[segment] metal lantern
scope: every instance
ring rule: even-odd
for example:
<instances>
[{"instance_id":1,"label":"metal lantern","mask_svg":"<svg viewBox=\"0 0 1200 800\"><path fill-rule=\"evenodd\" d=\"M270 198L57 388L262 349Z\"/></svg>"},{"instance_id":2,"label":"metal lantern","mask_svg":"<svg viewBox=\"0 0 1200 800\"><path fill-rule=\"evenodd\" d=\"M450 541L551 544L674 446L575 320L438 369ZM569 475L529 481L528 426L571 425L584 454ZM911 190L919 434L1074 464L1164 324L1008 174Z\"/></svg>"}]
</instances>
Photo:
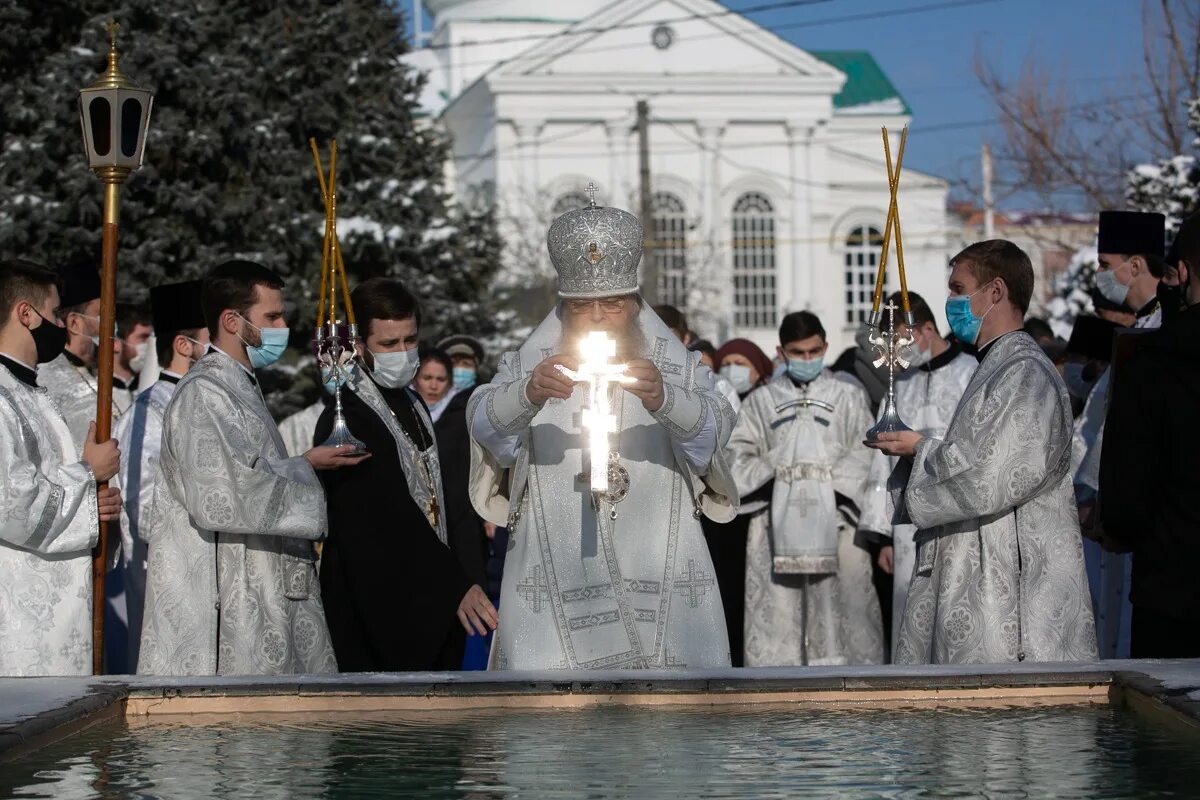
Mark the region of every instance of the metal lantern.
<instances>
[{"instance_id":1,"label":"metal lantern","mask_svg":"<svg viewBox=\"0 0 1200 800\"><path fill-rule=\"evenodd\" d=\"M93 85L80 91L79 106L84 144L89 166L103 178L125 176L142 165L145 143L154 95L150 90L137 87L120 71L118 64L119 54L116 48L116 22L110 22L108 26L110 37L107 69Z\"/></svg>"},{"instance_id":2,"label":"metal lantern","mask_svg":"<svg viewBox=\"0 0 1200 800\"><path fill-rule=\"evenodd\" d=\"M117 22L107 24L110 40L107 68L96 83L80 92L80 112L85 150L89 166L104 183L103 222L101 240L101 301L97 372L96 443L102 443L110 439L112 417L113 343L116 297L116 281L120 186L130 173L141 166L153 95L151 91L135 87L119 69L116 42ZM108 525L101 520L98 544L93 554L93 673L103 673L105 586Z\"/></svg>"}]
</instances>

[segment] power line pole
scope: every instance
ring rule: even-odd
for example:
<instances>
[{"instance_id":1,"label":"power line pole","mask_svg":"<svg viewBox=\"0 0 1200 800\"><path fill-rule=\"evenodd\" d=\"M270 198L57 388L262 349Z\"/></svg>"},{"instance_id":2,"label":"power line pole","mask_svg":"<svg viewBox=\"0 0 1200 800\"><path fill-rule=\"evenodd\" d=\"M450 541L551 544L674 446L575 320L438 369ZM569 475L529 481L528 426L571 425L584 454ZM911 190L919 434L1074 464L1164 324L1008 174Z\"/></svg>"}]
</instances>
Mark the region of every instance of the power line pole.
<instances>
[{"instance_id":1,"label":"power line pole","mask_svg":"<svg viewBox=\"0 0 1200 800\"><path fill-rule=\"evenodd\" d=\"M637 129L638 135L640 195L640 217L643 227L644 248L643 253L643 279L642 294L648 304L654 305L657 301L658 279L654 235L648 129L649 121L649 109L647 100L638 100L636 108Z\"/></svg>"},{"instance_id":2,"label":"power line pole","mask_svg":"<svg viewBox=\"0 0 1200 800\"><path fill-rule=\"evenodd\" d=\"M993 167L991 150L989 144L983 144L982 149L982 168L984 215L984 239L989 240L995 238L993 183Z\"/></svg>"}]
</instances>

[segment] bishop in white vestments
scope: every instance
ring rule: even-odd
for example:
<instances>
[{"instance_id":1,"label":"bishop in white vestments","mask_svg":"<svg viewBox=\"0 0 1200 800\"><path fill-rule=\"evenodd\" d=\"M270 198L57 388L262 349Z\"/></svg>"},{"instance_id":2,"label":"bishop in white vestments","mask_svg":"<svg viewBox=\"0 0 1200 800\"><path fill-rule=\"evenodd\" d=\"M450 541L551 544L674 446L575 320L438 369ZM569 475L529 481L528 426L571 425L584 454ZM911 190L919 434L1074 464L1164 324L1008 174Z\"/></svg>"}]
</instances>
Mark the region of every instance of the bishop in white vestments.
<instances>
[{"instance_id":1,"label":"bishop in white vestments","mask_svg":"<svg viewBox=\"0 0 1200 800\"><path fill-rule=\"evenodd\" d=\"M725 522L735 515L738 500L722 452L734 420L728 402L713 390L712 375L639 298L637 272L644 237L640 223L627 212L593 205L559 216L548 233L549 254L558 272L560 303L516 352L505 353L494 381L474 392L467 411L472 435L472 501L483 518L511 529L491 664L494 669L691 668L729 666L730 654L721 601L700 524L701 515ZM615 341L613 362L624 362L626 382L614 381L598 392L573 380L583 366L577 356L582 338L598 333ZM605 397L611 418L602 414Z\"/></svg>"},{"instance_id":2,"label":"bishop in white vestments","mask_svg":"<svg viewBox=\"0 0 1200 800\"><path fill-rule=\"evenodd\" d=\"M37 383L37 366L58 357L66 341L66 331L55 322L59 301L53 273L27 261L0 261L0 298L13 298L10 307L0 309L0 455L3 490L0 494L0 676L89 675L92 669L91 550L98 538L100 519L114 520L119 512L120 494L113 488L98 497L96 480L107 480L115 473L120 455L115 442L91 443L80 452L47 391Z\"/></svg>"},{"instance_id":3,"label":"bishop in white vestments","mask_svg":"<svg viewBox=\"0 0 1200 800\"><path fill-rule=\"evenodd\" d=\"M315 448L303 457L289 459L252 370L273 363L285 350L289 334L283 322L282 281L272 272L251 262L233 261L219 266L204 279L204 312L213 341L209 352L180 380L165 414L159 462L162 474L140 533L149 546L145 612L138 669L139 674L180 675L317 673L337 670L320 599L314 544L326 531L325 497L314 469L357 463L362 458L343 458L331 448Z\"/></svg>"},{"instance_id":4,"label":"bishop in white vestments","mask_svg":"<svg viewBox=\"0 0 1200 800\"><path fill-rule=\"evenodd\" d=\"M969 246L953 260L946 317L959 340L980 345L978 366L942 439L911 431L881 434L874 447L902 459L890 482L899 521L910 520L916 527L916 562L894 660L900 663L981 663L1090 660L1096 657L1096 638L1070 471L1071 406L1065 384L1041 349L1021 328L1033 289L1033 269L1027 256L1009 241L991 240Z\"/></svg>"},{"instance_id":5,"label":"bishop in white vestments","mask_svg":"<svg viewBox=\"0 0 1200 800\"><path fill-rule=\"evenodd\" d=\"M870 457L859 444L871 421L866 394L858 385L838 379L822 366L827 343L819 318L807 311L787 315L780 325L780 355L786 359L786 372L746 397L729 444L738 491L745 495L770 485L772 504L752 517L747 545L745 612L745 666L877 664L884 660L882 619L868 551L855 543L855 533Z\"/></svg>"}]
</instances>

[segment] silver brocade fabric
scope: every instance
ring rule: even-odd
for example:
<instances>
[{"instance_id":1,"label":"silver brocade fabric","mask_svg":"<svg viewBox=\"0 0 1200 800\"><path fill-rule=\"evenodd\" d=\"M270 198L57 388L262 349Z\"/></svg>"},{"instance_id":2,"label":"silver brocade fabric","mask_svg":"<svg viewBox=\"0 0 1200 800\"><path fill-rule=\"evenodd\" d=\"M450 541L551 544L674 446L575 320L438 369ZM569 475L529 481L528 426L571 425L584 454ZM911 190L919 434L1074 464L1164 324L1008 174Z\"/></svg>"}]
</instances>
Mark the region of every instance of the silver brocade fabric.
<instances>
[{"instance_id":1,"label":"silver brocade fabric","mask_svg":"<svg viewBox=\"0 0 1200 800\"><path fill-rule=\"evenodd\" d=\"M935 370L911 370L897 377L895 390L898 410L905 423L926 437L943 438L961 398L978 364L974 356L961 353L948 363ZM893 524L894 511L887 490L888 479L900 459L874 450L868 482L865 487L859 529L890 537L893 548L894 567L893 571L892 648L896 648L910 581L915 563L915 527L909 524Z\"/></svg>"},{"instance_id":2,"label":"silver brocade fabric","mask_svg":"<svg viewBox=\"0 0 1200 800\"><path fill-rule=\"evenodd\" d=\"M564 213L553 222L547 234L547 244L550 258L558 274L559 296L566 298L592 298L635 293L638 289L638 266L642 254L643 240L642 226L638 218L625 211L609 207L585 207Z\"/></svg>"},{"instance_id":3,"label":"silver brocade fabric","mask_svg":"<svg viewBox=\"0 0 1200 800\"><path fill-rule=\"evenodd\" d=\"M202 358L179 383L164 420L160 461L162 477L141 530L149 545L145 615L138 672L142 674L273 674L333 672L336 666L320 599L312 545L326 530L325 498L317 477L304 458L290 459L260 392L237 363L215 348Z\"/></svg>"},{"instance_id":4,"label":"silver brocade fabric","mask_svg":"<svg viewBox=\"0 0 1200 800\"><path fill-rule=\"evenodd\" d=\"M373 381L365 375L355 386L354 391L362 401L372 409L392 435L406 480L409 494L418 508L425 512L436 497L436 506L439 510L435 532L442 544L447 545L446 511L441 468L432 419L425 407L412 390L408 389L415 410L426 432L430 445L423 451L419 451L417 445L405 433ZM424 451L433 486L429 485L424 476L424 468L418 464Z\"/></svg>"},{"instance_id":5,"label":"silver brocade fabric","mask_svg":"<svg viewBox=\"0 0 1200 800\"><path fill-rule=\"evenodd\" d=\"M612 439L632 483L628 497L617 506L618 518L611 521L605 504L598 515L592 510L589 485L575 479L583 470L583 445L588 435L579 425L585 392L576 392L568 401L549 400L523 431L517 470L501 468L476 440L472 446L473 499L484 518L496 513L478 501L481 491L512 492L514 483L524 485L505 563L500 606L501 620L493 647L492 669L700 668L730 665L728 637L714 571L695 508L728 521L738 504L722 451L734 419L728 403L712 389L712 376L648 308L638 317L653 360L671 391L700 404L715 420L717 448L703 477L697 474L681 453L677 441L695 432L669 430L670 422L651 415L633 395L617 390L613 412L621 417L620 431ZM505 354L495 380L475 392L467 413L470 419L498 388L525 381L538 362L558 351L563 329L554 311L517 352Z\"/></svg>"},{"instance_id":6,"label":"silver brocade fabric","mask_svg":"<svg viewBox=\"0 0 1200 800\"><path fill-rule=\"evenodd\" d=\"M124 583L131 669L136 666L143 617L147 564L147 539L142 533L142 525L150 519L149 507L154 490L161 477L159 461L162 427L166 410L175 390L175 384L161 379L143 391L134 402L131 410L118 421L114 435L122 452L121 466L115 483L122 491L123 501L120 521L121 551L120 555L124 569Z\"/></svg>"},{"instance_id":7,"label":"silver brocade fabric","mask_svg":"<svg viewBox=\"0 0 1200 800\"><path fill-rule=\"evenodd\" d=\"M756 514L751 519L747 551L745 610L745 662L747 666L881 664L884 656L881 613L871 580L871 564L868 552L854 544L853 529L816 505L791 507L783 523L788 530L773 530L779 516L778 502ZM833 508L835 490L858 504L869 463L869 452L860 443L871 423L865 395L861 388L823 373L809 388L808 397L834 405L834 412L812 406L776 412L777 405L802 395L785 375L746 397L729 444L739 493L747 494L774 480L782 470L794 475L795 460L801 452L813 468L802 470L810 491L819 494L825 508ZM820 561L830 568L818 572L786 573L776 568L776 542L789 541L795 550L820 554Z\"/></svg>"},{"instance_id":8,"label":"silver brocade fabric","mask_svg":"<svg viewBox=\"0 0 1200 800\"><path fill-rule=\"evenodd\" d=\"M897 469L889 488L904 495L898 511L918 526L916 562L895 658L898 663L982 663L1092 660L1098 652L1070 471L1071 409L1067 390L1052 363L1028 335L1018 331L996 340L972 378L943 440L927 439L919 443L909 476Z\"/></svg>"},{"instance_id":9,"label":"silver brocade fabric","mask_svg":"<svg viewBox=\"0 0 1200 800\"><path fill-rule=\"evenodd\" d=\"M323 401L319 401L287 417L279 423L278 428L289 457L299 457L313 447L313 440L317 424L325 406Z\"/></svg>"},{"instance_id":10,"label":"silver brocade fabric","mask_svg":"<svg viewBox=\"0 0 1200 800\"><path fill-rule=\"evenodd\" d=\"M95 486L90 470L80 460L69 430L43 388L37 390L17 380L7 369L0 365L0 475L4 475L0 503L0 676L85 675L91 674L91 549L99 533Z\"/></svg>"}]
</instances>

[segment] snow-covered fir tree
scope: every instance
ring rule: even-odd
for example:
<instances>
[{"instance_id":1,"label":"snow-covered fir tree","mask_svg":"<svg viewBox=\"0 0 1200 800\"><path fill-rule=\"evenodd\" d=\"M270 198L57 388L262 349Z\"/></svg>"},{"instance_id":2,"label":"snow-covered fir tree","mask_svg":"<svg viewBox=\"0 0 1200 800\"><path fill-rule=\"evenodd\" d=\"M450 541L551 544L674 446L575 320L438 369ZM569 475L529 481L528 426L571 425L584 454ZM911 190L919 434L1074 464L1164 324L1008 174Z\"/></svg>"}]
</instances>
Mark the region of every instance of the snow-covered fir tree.
<instances>
[{"instance_id":1,"label":"snow-covered fir tree","mask_svg":"<svg viewBox=\"0 0 1200 800\"><path fill-rule=\"evenodd\" d=\"M1054 296L1046 305L1047 320L1056 335L1065 339L1069 339L1076 317L1093 312L1093 306L1089 293L1094 285L1094 278L1098 262L1097 252L1094 247L1085 247L1075 252L1066 268L1054 278Z\"/></svg>"},{"instance_id":2,"label":"snow-covered fir tree","mask_svg":"<svg viewBox=\"0 0 1200 800\"><path fill-rule=\"evenodd\" d=\"M464 208L448 195L443 176L451 144L435 125L420 118L417 101L423 77L399 61L407 48L401 14L389 0L92 0L29 2L0 0L0 178L8 190L0 198L0 249L52 264L83 255L99 256L102 191L83 161L76 93L99 75L107 48L104 20L117 18L123 71L156 94L144 168L129 179L122 194L119 295L128 299L143 299L150 285L196 277L228 257L252 258L286 276L297 355L311 334L324 209L307 143L315 135L325 154L330 138L338 138L339 230L351 283L380 274L400 277L422 299L424 335L466 332L487 337L499 322L487 290L499 261L500 240L489 211ZM272 394L272 408L281 415L315 399L318 388L307 369L299 381L282 374L263 383L290 387Z\"/></svg>"}]
</instances>

